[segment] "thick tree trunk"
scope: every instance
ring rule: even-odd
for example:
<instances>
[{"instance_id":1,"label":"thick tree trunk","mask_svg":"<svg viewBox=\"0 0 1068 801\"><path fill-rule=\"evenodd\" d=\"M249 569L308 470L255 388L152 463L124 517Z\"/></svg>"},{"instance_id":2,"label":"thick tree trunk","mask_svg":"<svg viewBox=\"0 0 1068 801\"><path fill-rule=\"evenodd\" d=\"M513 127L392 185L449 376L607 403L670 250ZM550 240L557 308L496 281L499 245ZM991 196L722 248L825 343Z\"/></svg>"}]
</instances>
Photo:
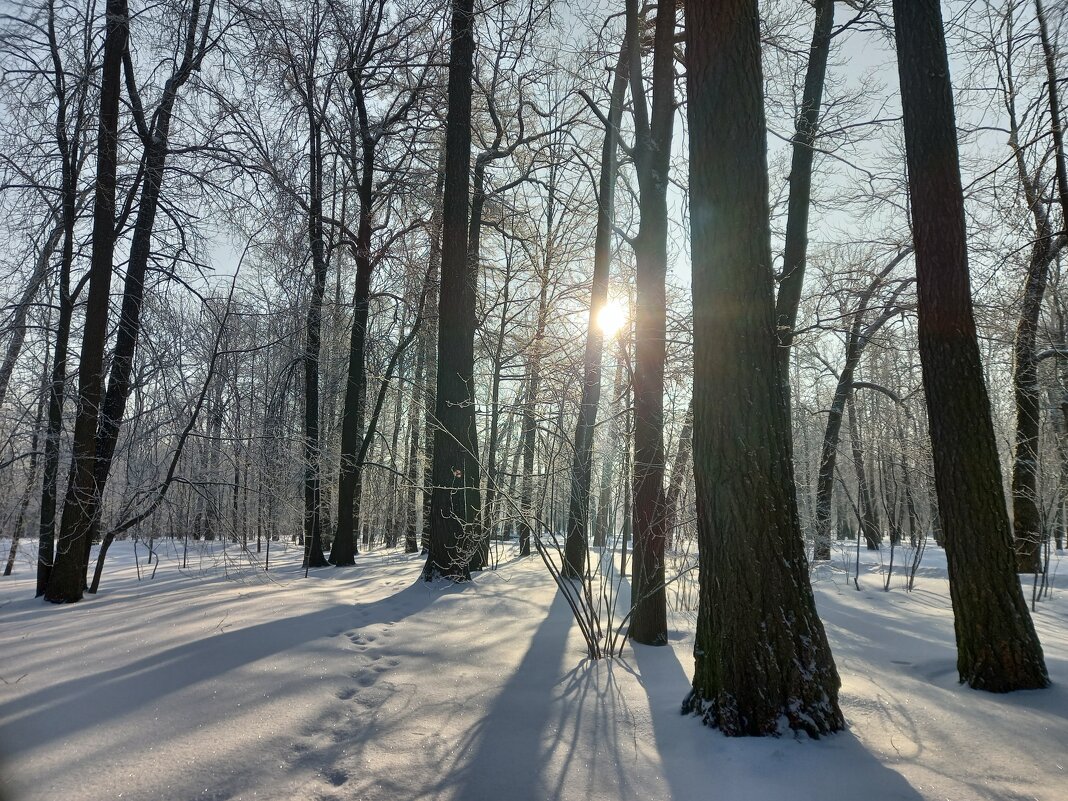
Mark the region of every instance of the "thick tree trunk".
<instances>
[{"instance_id":1,"label":"thick tree trunk","mask_svg":"<svg viewBox=\"0 0 1068 801\"><path fill-rule=\"evenodd\" d=\"M758 4L755 0L686 4L686 39L690 169L691 241L695 363L694 455L699 534L700 588L693 688L683 707L729 735L769 735L788 727L815 736L843 729L845 723L837 702L839 680L809 584L794 487L789 415L784 396L775 324Z\"/></svg>"},{"instance_id":2,"label":"thick tree trunk","mask_svg":"<svg viewBox=\"0 0 1068 801\"><path fill-rule=\"evenodd\" d=\"M619 129L629 77L628 67L630 59L628 48L624 42L616 65L601 156L597 201L598 207L596 226L592 283L583 367L583 388L576 425L563 570L564 577L579 578L584 574L588 541L590 494L593 442L601 391L601 365L603 352L604 334L598 323L598 315L607 303L610 275Z\"/></svg>"},{"instance_id":3,"label":"thick tree trunk","mask_svg":"<svg viewBox=\"0 0 1068 801\"><path fill-rule=\"evenodd\" d=\"M115 203L121 62L128 35L128 10L126 0L108 0L106 7L107 20L103 60L100 77L100 111L98 128L97 169L89 284L79 365L79 401L73 436L73 458L54 562L44 597L51 602L75 602L83 597L88 542L98 504L95 467L97 426L103 385L103 357L107 334L108 310L115 240Z\"/></svg>"},{"instance_id":4,"label":"thick tree trunk","mask_svg":"<svg viewBox=\"0 0 1068 801\"><path fill-rule=\"evenodd\" d=\"M455 580L469 579L473 543L478 541L480 486L473 375L476 286L476 276L470 274L467 245L471 144L471 108L474 44L473 33L473 0L453 0L452 29L449 69L443 208L441 277L438 323L438 345L432 490L429 552L423 575L428 581L440 575Z\"/></svg>"},{"instance_id":5,"label":"thick tree trunk","mask_svg":"<svg viewBox=\"0 0 1068 801\"><path fill-rule=\"evenodd\" d=\"M1044 687L1049 683L1040 645L1025 604L1013 561L1012 543L989 404L976 335L968 271L965 222L951 83L940 8L938 0L893 0L917 270L919 345L935 469L935 480L954 611L960 680L975 688L997 692Z\"/></svg>"}]
</instances>

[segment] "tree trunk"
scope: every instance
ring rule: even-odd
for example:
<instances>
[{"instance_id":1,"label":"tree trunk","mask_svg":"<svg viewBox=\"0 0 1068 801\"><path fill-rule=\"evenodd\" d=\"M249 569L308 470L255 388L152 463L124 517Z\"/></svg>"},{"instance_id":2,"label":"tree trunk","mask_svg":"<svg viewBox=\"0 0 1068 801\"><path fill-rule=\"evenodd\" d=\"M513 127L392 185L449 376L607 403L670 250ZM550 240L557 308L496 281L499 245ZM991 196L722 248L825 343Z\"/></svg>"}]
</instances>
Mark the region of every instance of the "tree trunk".
<instances>
[{"instance_id":1,"label":"tree trunk","mask_svg":"<svg viewBox=\"0 0 1068 801\"><path fill-rule=\"evenodd\" d=\"M341 458L339 473L337 526L329 561L337 566L354 564L357 551L355 533L359 530L362 466L355 458L362 439L366 383L366 344L373 266L371 254L372 238L372 207L374 187L374 140L370 137L361 81L354 79L352 88L358 110L361 131L362 155L359 195L360 206L357 239L355 246L356 282L353 300L354 311L351 331L348 369L342 429Z\"/></svg>"},{"instance_id":2,"label":"tree trunk","mask_svg":"<svg viewBox=\"0 0 1068 801\"><path fill-rule=\"evenodd\" d=\"M141 325L145 278L152 251L152 238L164 178L173 111L179 90L197 64L201 53L197 47L200 6L198 2L193 2L185 38L185 55L182 63L165 84L163 96L147 130L149 121L144 119L139 98L133 105L147 134L143 137L144 155L144 178L135 220L116 339L96 439L95 479L97 488L95 503L100 505L110 472L122 421L131 390L131 379ZM112 541L114 535L102 537L97 567L89 592L97 592L102 568ZM100 508L91 509L92 531L86 542L85 558L87 567L91 541L99 536ZM128 74L127 85L135 94L133 75ZM128 71L132 73L132 66L127 64Z\"/></svg>"},{"instance_id":3,"label":"tree trunk","mask_svg":"<svg viewBox=\"0 0 1068 801\"><path fill-rule=\"evenodd\" d=\"M429 552L432 501L433 495L433 451L435 436L436 375L438 358L437 344L439 333L437 310L440 303L440 277L445 171L445 154L443 150L438 165L434 203L431 215L429 253L429 272L430 292L428 296L428 320L425 334L427 351L426 364L426 386L422 392L424 443L424 465L422 487L422 521L420 549L424 554Z\"/></svg>"},{"instance_id":4,"label":"tree trunk","mask_svg":"<svg viewBox=\"0 0 1068 801\"><path fill-rule=\"evenodd\" d=\"M455 580L469 580L473 543L478 541L480 487L473 371L477 276L470 274L467 243L471 145L471 107L474 45L473 32L473 0L453 0L452 33L450 50L443 206L441 280L438 322L438 347L432 493L430 513L430 547L423 575L428 581L440 575Z\"/></svg>"},{"instance_id":5,"label":"tree trunk","mask_svg":"<svg viewBox=\"0 0 1068 801\"><path fill-rule=\"evenodd\" d=\"M694 401L691 397L679 436L671 473L666 501L666 516L665 525L668 547L672 547L675 537L675 532L678 522L678 509L688 475L692 475L692 471L688 471L690 460L692 444L693 416Z\"/></svg>"},{"instance_id":6,"label":"tree trunk","mask_svg":"<svg viewBox=\"0 0 1068 801\"><path fill-rule=\"evenodd\" d=\"M621 48L615 69L606 128L602 148L597 199L598 203L591 296L583 366L583 387L576 425L563 570L563 576L579 579L584 573L588 543L589 515L593 441L601 392L601 369L604 335L598 323L598 315L607 302L610 278L618 141L626 90L629 78L629 52L625 42Z\"/></svg>"},{"instance_id":7,"label":"tree trunk","mask_svg":"<svg viewBox=\"0 0 1068 801\"><path fill-rule=\"evenodd\" d=\"M842 729L845 724L836 699L840 682L812 596L798 516L792 462L789 414L785 403L775 323L758 3L754 0L686 4L686 38L690 171L691 242L695 364L694 455L698 518L700 589L693 687L683 706L728 735L770 735L787 727L816 736Z\"/></svg>"},{"instance_id":8,"label":"tree trunk","mask_svg":"<svg viewBox=\"0 0 1068 801\"><path fill-rule=\"evenodd\" d=\"M304 568L327 566L321 543L321 459L319 421L319 367L321 344L322 308L327 269L323 226L322 193L323 160L322 151L322 122L311 108L309 89L308 111L310 134L309 152L310 200L308 219L313 271L312 289L306 321L306 340L303 358L304 374L304 521Z\"/></svg>"},{"instance_id":9,"label":"tree trunk","mask_svg":"<svg viewBox=\"0 0 1068 801\"><path fill-rule=\"evenodd\" d=\"M1013 380L1016 405L1016 446L1012 478L1013 520L1017 568L1018 572L1037 573L1041 568L1041 544L1044 536L1040 509L1039 480L1040 393L1035 349L1042 303L1048 279L1050 265L1066 242L1063 233L1054 238L1042 191L1031 182L1026 188L1037 231L1025 284L1022 306L1014 343L1014 367ZM1068 226L1068 167L1066 169L1055 56L1049 36L1045 12L1041 0L1035 0L1035 8L1045 60L1057 187L1064 223ZM1022 179L1028 181L1018 143L1015 149ZM1013 143L1018 141L1014 116L1012 122Z\"/></svg>"},{"instance_id":10,"label":"tree trunk","mask_svg":"<svg viewBox=\"0 0 1068 801\"><path fill-rule=\"evenodd\" d=\"M421 334L414 375L412 397L409 410L409 447L406 477L408 488L405 506L405 553L414 553L419 550L418 533L418 484L420 461L420 436L422 426L418 396L423 390L424 375L426 371L427 339L434 334L425 328Z\"/></svg>"},{"instance_id":11,"label":"tree trunk","mask_svg":"<svg viewBox=\"0 0 1068 801\"><path fill-rule=\"evenodd\" d=\"M1025 604L1013 562L1012 543L989 404L976 335L968 271L965 222L951 84L940 7L938 0L893 0L917 273L918 305L918 338L935 470L935 480L954 611L960 680L975 688L997 692L1044 687L1049 683L1040 645Z\"/></svg>"},{"instance_id":12,"label":"tree trunk","mask_svg":"<svg viewBox=\"0 0 1068 801\"><path fill-rule=\"evenodd\" d=\"M858 499L860 511L860 525L868 550L878 550L881 539L881 534L874 492L865 461L864 449L861 441L860 426L857 418L855 392L849 398L847 411L854 466L858 482Z\"/></svg>"},{"instance_id":13,"label":"tree trunk","mask_svg":"<svg viewBox=\"0 0 1068 801\"><path fill-rule=\"evenodd\" d=\"M46 343L45 363L43 369L35 419L30 449L29 468L26 485L19 503L17 516L12 534L12 542L3 575L11 575L18 548L18 544L25 528L26 513L36 482L39 461L38 448L49 384L48 353Z\"/></svg>"},{"instance_id":14,"label":"tree trunk","mask_svg":"<svg viewBox=\"0 0 1068 801\"><path fill-rule=\"evenodd\" d=\"M652 108L646 120L637 0L627 0L628 51L631 59L630 81L635 111L635 160L639 186L640 227L635 242L637 298L635 320L633 521L634 529L632 604L629 637L637 643L656 645L667 644L665 573L665 525L663 417L664 369L666 351L667 194L675 100L674 46L676 5L664 3L657 6L653 51Z\"/></svg>"},{"instance_id":15,"label":"tree trunk","mask_svg":"<svg viewBox=\"0 0 1068 801\"><path fill-rule=\"evenodd\" d=\"M543 273L539 297L535 333L532 343L526 396L521 417L522 424L521 443L523 458L522 486L520 500L521 518L519 536L520 556L531 555L532 521L535 515L534 492L534 468L537 438L537 413L541 376L541 349L548 315L548 275Z\"/></svg>"},{"instance_id":16,"label":"tree trunk","mask_svg":"<svg viewBox=\"0 0 1068 801\"><path fill-rule=\"evenodd\" d=\"M64 228L62 223L54 227L45 239L37 256L33 270L20 299L16 304L12 320L9 326L11 337L8 343L3 361L0 365L0 407L4 402L10 380L25 340L27 328L26 323L29 312L35 298L49 272L52 256L62 240ZM53 225L56 219L51 216L48 225Z\"/></svg>"},{"instance_id":17,"label":"tree trunk","mask_svg":"<svg viewBox=\"0 0 1068 801\"><path fill-rule=\"evenodd\" d=\"M126 0L108 0L106 7L106 34L100 78L100 111L98 128L97 169L89 284L79 365L79 401L73 436L73 457L54 563L44 597L51 602L76 602L83 597L88 540L98 505L95 468L97 427L103 384L103 357L107 334L109 298L115 240L115 203L121 62L128 35L128 10Z\"/></svg>"},{"instance_id":18,"label":"tree trunk","mask_svg":"<svg viewBox=\"0 0 1068 801\"><path fill-rule=\"evenodd\" d=\"M1016 410L1015 448L1011 481L1016 562L1018 572L1034 573L1040 570L1040 548L1043 535L1039 491L1040 392L1038 381L1038 364L1035 357L1040 313L1052 258L1048 230L1046 236L1033 245L1014 342L1013 386Z\"/></svg>"},{"instance_id":19,"label":"tree trunk","mask_svg":"<svg viewBox=\"0 0 1068 801\"><path fill-rule=\"evenodd\" d=\"M789 371L790 354L804 279L807 256L809 211L811 203L812 171L815 139L818 129L834 20L834 0L815 0L815 20L800 110L792 140L792 156L785 242L783 255L784 263L776 300L776 325L780 348L779 353L781 373L784 379L784 392L789 406L790 400Z\"/></svg>"}]
</instances>

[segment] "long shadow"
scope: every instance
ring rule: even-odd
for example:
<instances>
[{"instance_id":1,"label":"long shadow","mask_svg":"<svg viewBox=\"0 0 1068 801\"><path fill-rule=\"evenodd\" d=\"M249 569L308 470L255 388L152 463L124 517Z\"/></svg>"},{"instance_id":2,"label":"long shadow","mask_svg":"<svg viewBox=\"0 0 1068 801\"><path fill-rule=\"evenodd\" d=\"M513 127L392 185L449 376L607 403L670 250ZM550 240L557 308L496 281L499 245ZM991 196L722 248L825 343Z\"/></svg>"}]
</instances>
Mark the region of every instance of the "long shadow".
<instances>
[{"instance_id":1,"label":"long shadow","mask_svg":"<svg viewBox=\"0 0 1068 801\"><path fill-rule=\"evenodd\" d=\"M0 737L9 758L58 738L63 738L156 702L198 683L205 682L256 661L342 632L347 628L396 622L425 608L443 592L462 592L462 585L443 590L418 579L409 586L391 596L368 604L337 604L312 613L283 618L185 643L112 669L80 676L15 698L0 705Z\"/></svg>"},{"instance_id":2,"label":"long shadow","mask_svg":"<svg viewBox=\"0 0 1068 801\"><path fill-rule=\"evenodd\" d=\"M881 763L856 737L847 731L814 742L805 738L728 738L702 725L696 717L680 715L680 704L692 685L673 648L633 645L640 681L648 695L656 744L672 799L679 801L700 798L731 800L749 798L838 799L842 801L923 801L923 797L901 775Z\"/></svg>"},{"instance_id":3,"label":"long shadow","mask_svg":"<svg viewBox=\"0 0 1068 801\"><path fill-rule=\"evenodd\" d=\"M464 736L451 777L445 777L444 785L457 787L455 792L441 794L459 801L543 801L554 796L547 788L545 769L555 745L544 741L544 731L550 719L555 688L565 677L560 667L572 621L571 612L563 596L557 592L544 621L539 626L519 667L504 686L486 715Z\"/></svg>"}]
</instances>

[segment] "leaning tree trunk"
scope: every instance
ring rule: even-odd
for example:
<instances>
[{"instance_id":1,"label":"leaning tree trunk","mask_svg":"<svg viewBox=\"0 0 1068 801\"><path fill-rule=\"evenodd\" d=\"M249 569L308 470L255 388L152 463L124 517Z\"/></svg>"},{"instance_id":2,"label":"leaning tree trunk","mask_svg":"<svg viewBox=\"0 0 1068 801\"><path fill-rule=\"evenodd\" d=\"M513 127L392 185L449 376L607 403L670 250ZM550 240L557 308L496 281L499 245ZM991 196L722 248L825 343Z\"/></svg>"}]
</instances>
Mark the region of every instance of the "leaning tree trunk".
<instances>
[{"instance_id":1,"label":"leaning tree trunk","mask_svg":"<svg viewBox=\"0 0 1068 801\"><path fill-rule=\"evenodd\" d=\"M11 376L20 356L27 332L27 318L36 296L49 273L52 256L62 240L64 226L60 223L54 227L42 244L35 263L34 269L24 289L20 300L16 303L12 319L8 327L11 334L0 369L0 407L4 403Z\"/></svg>"},{"instance_id":2,"label":"leaning tree trunk","mask_svg":"<svg viewBox=\"0 0 1068 801\"><path fill-rule=\"evenodd\" d=\"M918 337L935 471L935 482L948 567L958 653L958 678L974 688L997 692L1044 687L1049 683L1041 648L1025 603L1014 567L1012 543L989 404L977 340L969 280L964 209L949 68L939 0L893 0L917 273Z\"/></svg>"},{"instance_id":3,"label":"leaning tree trunk","mask_svg":"<svg viewBox=\"0 0 1068 801\"><path fill-rule=\"evenodd\" d=\"M790 403L789 369L790 354L804 280L807 256L809 211L811 204L812 173L815 140L817 135L831 42L834 16L834 0L815 0L815 20L801 105L792 142L792 158L789 180L790 186L783 257L784 261L776 302L777 331L780 345L779 357L785 396Z\"/></svg>"},{"instance_id":4,"label":"leaning tree trunk","mask_svg":"<svg viewBox=\"0 0 1068 801\"><path fill-rule=\"evenodd\" d=\"M607 302L610 276L619 131L628 79L629 52L624 42L616 65L601 158L597 200L598 204L591 297L583 365L583 387L576 425L563 570L565 577L580 578L585 570L588 537L593 441L601 392L601 369L604 335L598 323L598 315Z\"/></svg>"},{"instance_id":5,"label":"leaning tree trunk","mask_svg":"<svg viewBox=\"0 0 1068 801\"><path fill-rule=\"evenodd\" d=\"M635 113L635 158L639 187L640 228L635 239L636 285L634 399L633 554L632 609L628 635L635 642L652 645L667 644L665 572L665 524L663 416L664 372L666 345L667 192L675 102L674 93L674 49L676 5L662 2L657 8L654 36L651 111L646 119L645 89L643 82L637 0L627 0L627 46L631 62L630 77Z\"/></svg>"},{"instance_id":6,"label":"leaning tree trunk","mask_svg":"<svg viewBox=\"0 0 1068 801\"><path fill-rule=\"evenodd\" d=\"M100 111L98 127L97 170L88 296L85 313L79 368L79 399L73 438L73 457L54 563L44 597L51 602L74 602L82 599L85 582L85 556L98 502L95 467L97 429L103 385L103 357L106 340L115 239L115 205L121 61L128 37L128 10L126 0L108 0L106 7L106 30L103 60L100 76Z\"/></svg>"},{"instance_id":7,"label":"leaning tree trunk","mask_svg":"<svg viewBox=\"0 0 1068 801\"><path fill-rule=\"evenodd\" d=\"M473 31L473 0L453 0L452 29L449 68L442 234L441 286L439 299L436 398L429 552L423 574L428 581L440 575L455 580L469 579L473 542L478 540L480 488L474 389L474 338L476 318L476 276L470 274L467 252L471 143L471 108L474 46Z\"/></svg>"},{"instance_id":8,"label":"leaning tree trunk","mask_svg":"<svg viewBox=\"0 0 1068 801\"><path fill-rule=\"evenodd\" d=\"M769 735L789 727L816 736L842 729L845 723L837 702L839 679L810 587L795 493L788 408L785 403L775 324L758 4L755 0L723 0L719 3L686 4L686 38L690 171L691 242L695 364L694 456L698 517L700 588L693 687L683 706L728 735Z\"/></svg>"}]
</instances>

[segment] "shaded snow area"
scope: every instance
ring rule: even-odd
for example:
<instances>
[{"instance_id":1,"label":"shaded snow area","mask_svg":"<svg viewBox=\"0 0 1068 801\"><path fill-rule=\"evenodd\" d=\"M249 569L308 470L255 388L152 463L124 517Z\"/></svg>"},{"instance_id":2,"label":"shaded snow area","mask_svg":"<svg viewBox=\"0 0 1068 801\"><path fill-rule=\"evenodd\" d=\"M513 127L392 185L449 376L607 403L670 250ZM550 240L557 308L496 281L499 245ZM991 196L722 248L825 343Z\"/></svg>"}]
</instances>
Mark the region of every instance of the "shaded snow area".
<instances>
[{"instance_id":1,"label":"shaded snow area","mask_svg":"<svg viewBox=\"0 0 1068 801\"><path fill-rule=\"evenodd\" d=\"M100 594L72 607L49 606L32 598L31 566L22 558L13 577L0 579L0 793L9 801L240 799L530 801L549 799L886 801L890 800L1068 799L1068 586L1040 604L1036 619L1055 686L1048 690L994 697L958 685L943 555L930 547L910 595L897 575L883 593L878 565L862 565L859 593L836 562L814 571L816 593L840 672L848 732L825 739L729 739L678 713L692 670L692 613L674 614L671 648L626 647L623 659L590 662L569 610L538 559L505 558L499 569L460 587L419 581L420 557L393 553L361 555L355 569L321 569L304 580L296 551L275 552L267 576L236 559L192 559L183 572L173 551L139 579L130 546L116 544Z\"/></svg>"}]
</instances>

